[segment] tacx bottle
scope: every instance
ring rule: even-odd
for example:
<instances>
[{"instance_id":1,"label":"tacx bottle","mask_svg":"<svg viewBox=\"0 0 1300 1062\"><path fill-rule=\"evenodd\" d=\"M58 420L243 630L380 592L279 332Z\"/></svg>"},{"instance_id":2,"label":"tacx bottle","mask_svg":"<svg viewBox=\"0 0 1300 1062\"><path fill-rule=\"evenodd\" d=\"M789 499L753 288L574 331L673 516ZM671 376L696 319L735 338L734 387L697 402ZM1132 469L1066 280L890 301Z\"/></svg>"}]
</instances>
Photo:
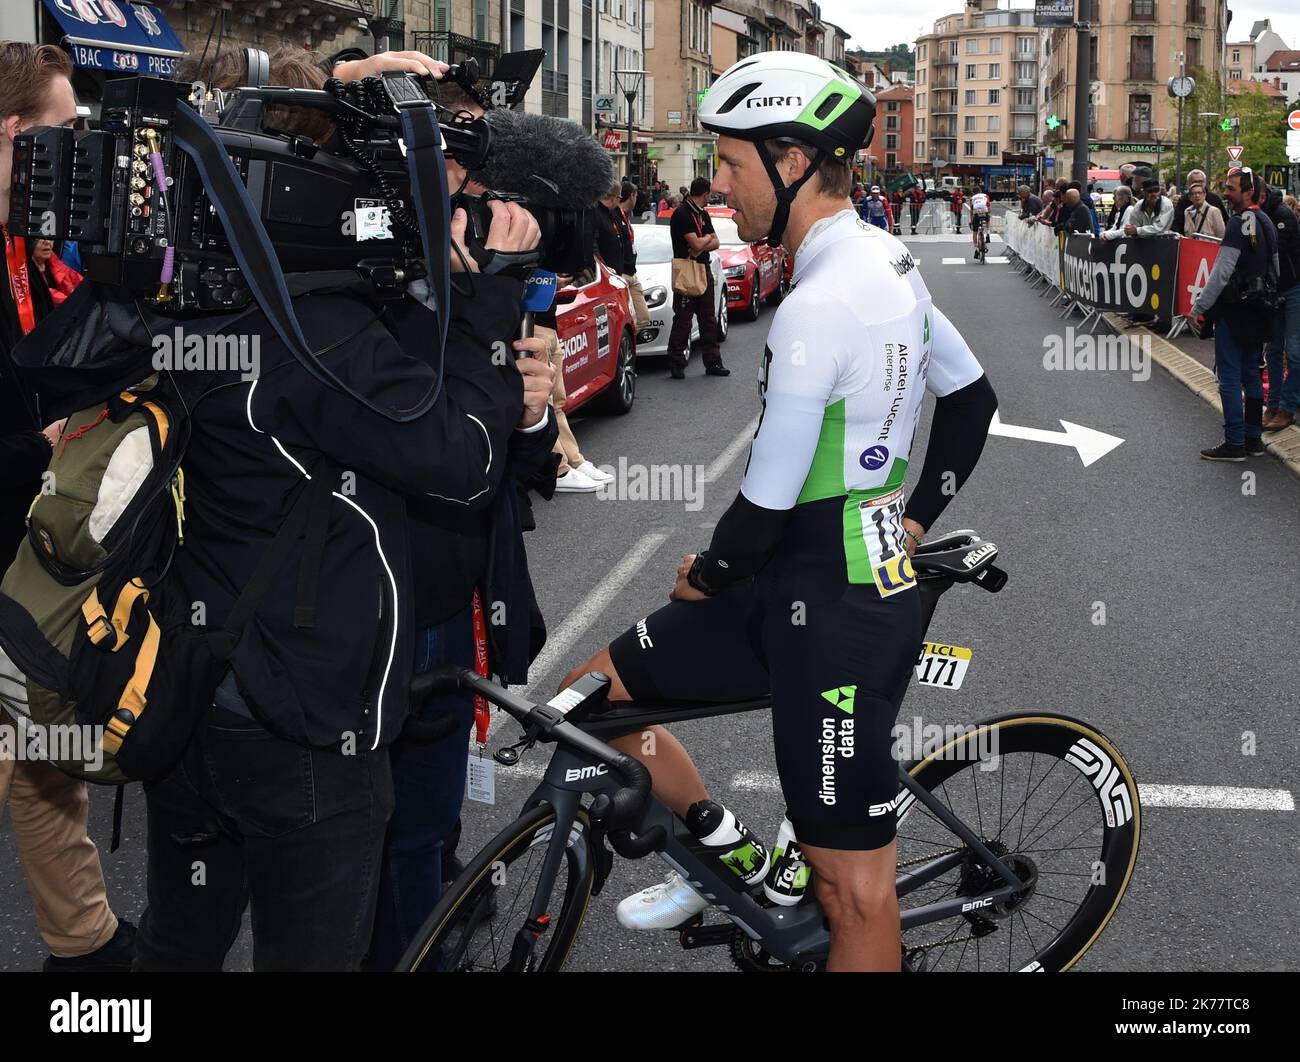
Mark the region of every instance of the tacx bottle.
<instances>
[{"instance_id":1,"label":"tacx bottle","mask_svg":"<svg viewBox=\"0 0 1300 1062\"><path fill-rule=\"evenodd\" d=\"M809 883L811 870L797 842L792 824L786 817L782 822L772 853L771 868L764 881L764 894L772 903L783 906L795 906L803 898Z\"/></svg>"},{"instance_id":2,"label":"tacx bottle","mask_svg":"<svg viewBox=\"0 0 1300 1062\"><path fill-rule=\"evenodd\" d=\"M716 853L721 862L741 878L747 886L755 885L765 877L770 861L766 847L724 806L712 800L703 800L689 807L684 823L706 848L721 850Z\"/></svg>"}]
</instances>

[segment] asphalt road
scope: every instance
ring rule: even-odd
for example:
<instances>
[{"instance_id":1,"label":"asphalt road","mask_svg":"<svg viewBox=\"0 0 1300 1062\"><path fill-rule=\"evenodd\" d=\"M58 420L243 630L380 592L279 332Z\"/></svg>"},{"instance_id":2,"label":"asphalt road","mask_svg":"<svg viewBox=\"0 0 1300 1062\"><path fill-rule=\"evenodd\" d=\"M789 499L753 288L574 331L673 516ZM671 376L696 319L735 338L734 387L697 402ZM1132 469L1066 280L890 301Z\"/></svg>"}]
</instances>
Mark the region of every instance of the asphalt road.
<instances>
[{"instance_id":1,"label":"asphalt road","mask_svg":"<svg viewBox=\"0 0 1300 1062\"><path fill-rule=\"evenodd\" d=\"M1156 367L1145 380L1120 371L1045 370L1044 336L1064 334L1064 322L994 255L984 267L970 262L969 236L908 241L937 304L963 330L998 391L1003 424L1059 432L1062 419L1124 440L1087 468L1072 447L1013 437L990 437L979 468L934 532L970 526L999 544L1010 581L999 596L959 587L944 597L929 636L972 648L974 657L963 687L954 693L914 686L901 715L958 724L1025 707L1065 712L1093 722L1122 749L1144 790L1143 842L1134 881L1115 919L1081 965L1083 969L1168 970L1294 969L1300 965L1300 931L1293 913L1300 882L1293 794L1300 788L1294 694L1289 689L1298 590L1295 535L1300 483L1270 457L1243 465L1210 465L1196 451L1221 438L1215 413ZM586 457L614 469L626 485L656 466L670 466L685 488L672 500L570 494L536 506L539 529L528 538L531 567L552 638L532 677L532 691L549 696L566 671L665 600L679 557L707 544L711 528L737 491L758 406L755 379L771 309L755 323L734 322L724 353L731 378L707 378L694 358L683 382L671 381L664 365L642 364L635 407L625 418L577 418L575 427ZM761 780L774 769L768 719L756 714L676 725L716 795L765 837L774 835L783 813L781 795ZM616 926L613 905L626 893L659 878L666 867L619 861L602 895L593 899L569 966L587 970L729 969L725 948L683 953L672 934L635 935ZM143 905L143 800L132 793L121 852L106 853L112 793L95 792L93 822L116 910L134 919ZM0 969L35 969L43 956L12 845L0 841ZM466 803L464 855L515 816L546 760L541 749L513 769L497 768L496 806ZM250 965L246 934L229 958L229 969ZM494 730L493 745L518 730L510 722Z\"/></svg>"}]
</instances>

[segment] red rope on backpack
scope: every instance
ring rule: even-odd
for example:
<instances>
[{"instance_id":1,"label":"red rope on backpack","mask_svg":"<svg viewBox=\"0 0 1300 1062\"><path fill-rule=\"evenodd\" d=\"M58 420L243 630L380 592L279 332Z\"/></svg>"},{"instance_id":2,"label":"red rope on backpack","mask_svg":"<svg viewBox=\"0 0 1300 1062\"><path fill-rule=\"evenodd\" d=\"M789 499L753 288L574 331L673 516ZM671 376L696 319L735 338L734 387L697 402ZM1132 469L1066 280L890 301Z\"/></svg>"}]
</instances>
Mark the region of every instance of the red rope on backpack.
<instances>
[{"instance_id":1,"label":"red rope on backpack","mask_svg":"<svg viewBox=\"0 0 1300 1062\"><path fill-rule=\"evenodd\" d=\"M104 421L109 415L109 408L106 406L96 419L84 425L73 432L62 435L61 440L60 459L64 454L68 443L81 437L91 429Z\"/></svg>"}]
</instances>

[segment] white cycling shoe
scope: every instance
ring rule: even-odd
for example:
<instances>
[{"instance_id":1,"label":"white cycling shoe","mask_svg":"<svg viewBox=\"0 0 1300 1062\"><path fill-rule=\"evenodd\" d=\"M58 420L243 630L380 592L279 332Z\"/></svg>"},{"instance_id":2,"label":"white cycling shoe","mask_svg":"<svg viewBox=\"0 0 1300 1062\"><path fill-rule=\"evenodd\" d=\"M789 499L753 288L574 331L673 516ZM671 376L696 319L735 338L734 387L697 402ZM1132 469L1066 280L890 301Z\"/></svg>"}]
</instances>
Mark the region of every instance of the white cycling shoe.
<instances>
[{"instance_id":1,"label":"white cycling shoe","mask_svg":"<svg viewBox=\"0 0 1300 1062\"><path fill-rule=\"evenodd\" d=\"M636 930L665 930L674 928L694 918L708 906L708 901L691 889L679 873L671 871L663 881L624 898L617 906L617 920L623 927Z\"/></svg>"}]
</instances>

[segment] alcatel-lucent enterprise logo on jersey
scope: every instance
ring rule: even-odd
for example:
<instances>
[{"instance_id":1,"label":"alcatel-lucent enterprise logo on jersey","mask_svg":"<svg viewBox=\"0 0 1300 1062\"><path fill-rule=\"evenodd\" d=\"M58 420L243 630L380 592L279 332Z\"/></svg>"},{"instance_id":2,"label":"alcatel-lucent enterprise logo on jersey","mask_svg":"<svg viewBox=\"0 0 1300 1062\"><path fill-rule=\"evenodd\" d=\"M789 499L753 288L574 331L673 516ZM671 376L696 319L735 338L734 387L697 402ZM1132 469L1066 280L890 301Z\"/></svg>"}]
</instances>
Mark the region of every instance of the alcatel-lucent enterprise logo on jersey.
<instances>
[{"instance_id":1,"label":"alcatel-lucent enterprise logo on jersey","mask_svg":"<svg viewBox=\"0 0 1300 1062\"><path fill-rule=\"evenodd\" d=\"M864 451L860 456L859 461L864 469L871 471L881 468L889 458L889 451L885 446L875 445Z\"/></svg>"}]
</instances>

